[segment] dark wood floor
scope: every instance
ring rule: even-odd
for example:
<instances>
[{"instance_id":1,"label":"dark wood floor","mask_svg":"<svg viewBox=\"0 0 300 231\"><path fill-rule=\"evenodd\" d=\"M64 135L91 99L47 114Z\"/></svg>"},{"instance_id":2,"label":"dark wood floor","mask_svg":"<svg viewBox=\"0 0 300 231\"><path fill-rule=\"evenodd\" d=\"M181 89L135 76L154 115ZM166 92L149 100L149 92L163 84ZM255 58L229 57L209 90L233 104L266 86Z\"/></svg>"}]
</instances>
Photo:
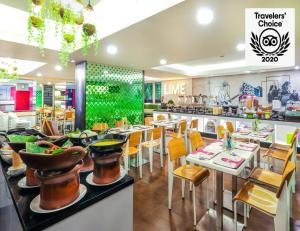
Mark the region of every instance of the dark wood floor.
<instances>
[{"instance_id":1,"label":"dark wood floor","mask_svg":"<svg viewBox=\"0 0 300 231\"><path fill-rule=\"evenodd\" d=\"M143 178L139 180L137 169L131 168L129 174L135 178L134 191L134 231L190 231L194 230L193 220L192 199L192 195L189 191L188 184L186 187L186 195L185 199L181 199L181 180L174 178L174 187L172 205L172 209L170 212L168 208L167 179L167 163L165 157L164 167L160 169L159 155L154 153L154 169L152 175L149 170L149 164L145 164L143 168ZM274 230L273 219L266 215L253 209L251 212L247 230L264 231ZM292 230L300 230L300 192L299 171L297 172L297 192L293 197L293 213ZM201 218L206 211L206 189L207 185L203 184L202 186L198 187L196 192L197 220ZM224 188L230 190L231 188L231 177L228 175L224 175ZM275 163L274 169L279 171L281 167L281 163ZM245 182L239 178L238 182L239 188ZM212 188L210 182L209 189L212 195ZM300 165L299 162L297 165L299 169ZM145 152L145 156L147 157L147 152Z\"/></svg>"}]
</instances>

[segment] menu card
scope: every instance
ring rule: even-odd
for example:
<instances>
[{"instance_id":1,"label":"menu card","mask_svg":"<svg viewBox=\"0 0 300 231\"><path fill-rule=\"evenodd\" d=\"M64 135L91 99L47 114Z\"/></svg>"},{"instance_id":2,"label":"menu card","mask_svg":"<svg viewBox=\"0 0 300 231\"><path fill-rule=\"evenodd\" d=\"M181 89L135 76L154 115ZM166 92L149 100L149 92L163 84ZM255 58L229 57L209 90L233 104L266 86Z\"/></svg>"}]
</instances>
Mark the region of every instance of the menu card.
<instances>
[{"instance_id":1,"label":"menu card","mask_svg":"<svg viewBox=\"0 0 300 231\"><path fill-rule=\"evenodd\" d=\"M241 150L250 151L252 152L253 151L257 148L258 145L253 143L248 143L240 142L236 144L235 147L236 148Z\"/></svg>"},{"instance_id":2,"label":"menu card","mask_svg":"<svg viewBox=\"0 0 300 231\"><path fill-rule=\"evenodd\" d=\"M222 166L230 168L235 169L239 168L244 161L245 161L245 158L241 157L232 151L229 153L222 153L217 156L214 160L214 163Z\"/></svg>"}]
</instances>

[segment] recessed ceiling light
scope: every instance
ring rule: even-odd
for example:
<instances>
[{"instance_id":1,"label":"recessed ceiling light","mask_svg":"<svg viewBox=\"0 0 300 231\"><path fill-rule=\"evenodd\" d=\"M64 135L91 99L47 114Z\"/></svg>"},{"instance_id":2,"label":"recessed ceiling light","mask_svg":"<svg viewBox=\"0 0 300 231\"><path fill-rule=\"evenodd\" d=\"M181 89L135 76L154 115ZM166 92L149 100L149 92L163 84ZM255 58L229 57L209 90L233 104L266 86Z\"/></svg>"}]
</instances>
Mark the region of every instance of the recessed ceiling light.
<instances>
[{"instance_id":1,"label":"recessed ceiling light","mask_svg":"<svg viewBox=\"0 0 300 231\"><path fill-rule=\"evenodd\" d=\"M212 10L208 8L200 8L197 13L197 19L198 23L202 25L206 25L212 22L213 18L214 18L214 14Z\"/></svg>"},{"instance_id":2,"label":"recessed ceiling light","mask_svg":"<svg viewBox=\"0 0 300 231\"><path fill-rule=\"evenodd\" d=\"M295 66L294 70L295 68L295 70L299 70L300 68L299 66Z\"/></svg>"},{"instance_id":3,"label":"recessed ceiling light","mask_svg":"<svg viewBox=\"0 0 300 231\"><path fill-rule=\"evenodd\" d=\"M77 62L73 59L69 62L73 63Z\"/></svg>"},{"instance_id":4,"label":"recessed ceiling light","mask_svg":"<svg viewBox=\"0 0 300 231\"><path fill-rule=\"evenodd\" d=\"M48 82L47 85L51 85L51 82Z\"/></svg>"},{"instance_id":5,"label":"recessed ceiling light","mask_svg":"<svg viewBox=\"0 0 300 231\"><path fill-rule=\"evenodd\" d=\"M117 47L113 45L109 45L107 48L107 51L108 53L113 55L117 53L118 52L118 48Z\"/></svg>"},{"instance_id":6,"label":"recessed ceiling light","mask_svg":"<svg viewBox=\"0 0 300 231\"><path fill-rule=\"evenodd\" d=\"M55 68L56 71L61 71L62 70L62 66L58 65L56 65Z\"/></svg>"},{"instance_id":7,"label":"recessed ceiling light","mask_svg":"<svg viewBox=\"0 0 300 231\"><path fill-rule=\"evenodd\" d=\"M244 72L246 73L250 73L252 72L248 70L246 71Z\"/></svg>"},{"instance_id":8,"label":"recessed ceiling light","mask_svg":"<svg viewBox=\"0 0 300 231\"><path fill-rule=\"evenodd\" d=\"M42 76L42 73L39 72L38 74L37 72L37 76L40 77Z\"/></svg>"},{"instance_id":9,"label":"recessed ceiling light","mask_svg":"<svg viewBox=\"0 0 300 231\"><path fill-rule=\"evenodd\" d=\"M245 49L245 44L243 43L239 43L236 47L237 50L240 51L244 51Z\"/></svg>"},{"instance_id":10,"label":"recessed ceiling light","mask_svg":"<svg viewBox=\"0 0 300 231\"><path fill-rule=\"evenodd\" d=\"M160 62L161 65L165 65L167 62L167 60L165 59L161 59Z\"/></svg>"}]
</instances>

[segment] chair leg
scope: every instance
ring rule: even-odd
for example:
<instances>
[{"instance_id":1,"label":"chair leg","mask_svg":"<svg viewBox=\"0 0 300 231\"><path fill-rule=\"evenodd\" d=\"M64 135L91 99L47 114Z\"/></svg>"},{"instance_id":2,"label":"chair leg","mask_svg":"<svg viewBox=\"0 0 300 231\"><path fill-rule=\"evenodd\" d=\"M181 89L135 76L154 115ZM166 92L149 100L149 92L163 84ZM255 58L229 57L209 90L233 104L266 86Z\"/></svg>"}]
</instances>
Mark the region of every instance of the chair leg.
<instances>
[{"instance_id":1,"label":"chair leg","mask_svg":"<svg viewBox=\"0 0 300 231\"><path fill-rule=\"evenodd\" d=\"M160 149L160 156L161 166L163 169L163 149L162 144L161 142Z\"/></svg>"},{"instance_id":2,"label":"chair leg","mask_svg":"<svg viewBox=\"0 0 300 231\"><path fill-rule=\"evenodd\" d=\"M153 171L153 147L149 147L149 155L150 169L151 174Z\"/></svg>"},{"instance_id":3,"label":"chair leg","mask_svg":"<svg viewBox=\"0 0 300 231\"><path fill-rule=\"evenodd\" d=\"M193 183L191 182L189 182L189 189L191 193L193 188Z\"/></svg>"},{"instance_id":4,"label":"chair leg","mask_svg":"<svg viewBox=\"0 0 300 231\"><path fill-rule=\"evenodd\" d=\"M185 181L186 180L182 179L182 198L186 197L185 196Z\"/></svg>"},{"instance_id":5,"label":"chair leg","mask_svg":"<svg viewBox=\"0 0 300 231\"><path fill-rule=\"evenodd\" d=\"M247 227L247 210L248 206L245 202L244 204L244 226Z\"/></svg>"},{"instance_id":6,"label":"chair leg","mask_svg":"<svg viewBox=\"0 0 300 231\"><path fill-rule=\"evenodd\" d=\"M124 165L126 173L127 175L128 173L128 161L129 163L128 159L128 155L126 154L125 153L124 160Z\"/></svg>"},{"instance_id":7,"label":"chair leg","mask_svg":"<svg viewBox=\"0 0 300 231\"><path fill-rule=\"evenodd\" d=\"M170 211L171 209L172 203L172 199L173 183L173 177L172 173L170 174L169 172L168 181L168 205Z\"/></svg>"},{"instance_id":8,"label":"chair leg","mask_svg":"<svg viewBox=\"0 0 300 231\"><path fill-rule=\"evenodd\" d=\"M234 230L237 231L237 201L234 201Z\"/></svg>"},{"instance_id":9,"label":"chair leg","mask_svg":"<svg viewBox=\"0 0 300 231\"><path fill-rule=\"evenodd\" d=\"M193 195L193 212L194 222L194 226L196 226L196 221L197 223L196 216L196 206L195 191L195 187L193 184L193 191L192 189Z\"/></svg>"},{"instance_id":10,"label":"chair leg","mask_svg":"<svg viewBox=\"0 0 300 231\"><path fill-rule=\"evenodd\" d=\"M209 210L209 204L210 200L208 199L210 199L209 186L210 185L209 182L209 177L207 177L207 183L206 187L207 195L207 200L206 198L207 202L207 210Z\"/></svg>"},{"instance_id":11,"label":"chair leg","mask_svg":"<svg viewBox=\"0 0 300 231\"><path fill-rule=\"evenodd\" d=\"M139 147L138 156L139 166L140 178L142 178L142 173L143 163L143 159L142 154L141 147Z\"/></svg>"}]
</instances>

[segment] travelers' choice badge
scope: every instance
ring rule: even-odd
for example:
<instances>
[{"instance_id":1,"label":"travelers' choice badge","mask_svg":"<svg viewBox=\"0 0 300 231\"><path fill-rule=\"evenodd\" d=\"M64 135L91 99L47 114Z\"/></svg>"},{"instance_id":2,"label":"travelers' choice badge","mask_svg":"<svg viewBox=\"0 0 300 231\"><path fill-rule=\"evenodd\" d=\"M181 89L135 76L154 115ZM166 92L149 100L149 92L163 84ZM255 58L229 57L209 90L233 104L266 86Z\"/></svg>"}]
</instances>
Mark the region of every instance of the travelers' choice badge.
<instances>
[{"instance_id":1,"label":"travelers' choice badge","mask_svg":"<svg viewBox=\"0 0 300 231\"><path fill-rule=\"evenodd\" d=\"M272 9L268 8L253 8L251 9L246 9L245 14L245 21L246 61L248 65L272 66L276 67L291 66L295 65L295 9L290 9L276 8Z\"/></svg>"}]
</instances>

